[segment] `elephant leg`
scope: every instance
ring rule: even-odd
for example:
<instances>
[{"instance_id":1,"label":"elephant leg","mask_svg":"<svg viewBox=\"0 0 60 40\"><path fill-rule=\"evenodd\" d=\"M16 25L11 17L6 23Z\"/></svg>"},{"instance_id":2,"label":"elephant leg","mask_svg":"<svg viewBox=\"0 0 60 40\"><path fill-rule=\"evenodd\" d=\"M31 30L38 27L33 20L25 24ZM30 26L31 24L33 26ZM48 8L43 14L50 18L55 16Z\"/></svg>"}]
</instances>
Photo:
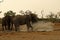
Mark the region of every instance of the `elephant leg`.
<instances>
[{"instance_id":1,"label":"elephant leg","mask_svg":"<svg viewBox=\"0 0 60 40\"><path fill-rule=\"evenodd\" d=\"M27 24L27 31L29 31L29 26Z\"/></svg>"},{"instance_id":2,"label":"elephant leg","mask_svg":"<svg viewBox=\"0 0 60 40\"><path fill-rule=\"evenodd\" d=\"M11 30L13 30L13 24L11 24Z\"/></svg>"},{"instance_id":3,"label":"elephant leg","mask_svg":"<svg viewBox=\"0 0 60 40\"><path fill-rule=\"evenodd\" d=\"M29 27L31 28L31 31L33 31L33 28L30 23Z\"/></svg>"},{"instance_id":4,"label":"elephant leg","mask_svg":"<svg viewBox=\"0 0 60 40\"><path fill-rule=\"evenodd\" d=\"M7 30L7 26L5 24L5 30Z\"/></svg>"},{"instance_id":5,"label":"elephant leg","mask_svg":"<svg viewBox=\"0 0 60 40\"><path fill-rule=\"evenodd\" d=\"M17 27L18 31L20 31L19 24Z\"/></svg>"},{"instance_id":6,"label":"elephant leg","mask_svg":"<svg viewBox=\"0 0 60 40\"><path fill-rule=\"evenodd\" d=\"M8 30L10 30L10 24L8 24Z\"/></svg>"},{"instance_id":7,"label":"elephant leg","mask_svg":"<svg viewBox=\"0 0 60 40\"><path fill-rule=\"evenodd\" d=\"M2 26L2 31L4 31L4 26Z\"/></svg>"},{"instance_id":8,"label":"elephant leg","mask_svg":"<svg viewBox=\"0 0 60 40\"><path fill-rule=\"evenodd\" d=\"M15 31L17 31L17 26L15 24Z\"/></svg>"},{"instance_id":9,"label":"elephant leg","mask_svg":"<svg viewBox=\"0 0 60 40\"><path fill-rule=\"evenodd\" d=\"M31 30L33 31L33 27L30 25Z\"/></svg>"},{"instance_id":10,"label":"elephant leg","mask_svg":"<svg viewBox=\"0 0 60 40\"><path fill-rule=\"evenodd\" d=\"M19 25L17 24L15 24L15 31L18 31L19 29Z\"/></svg>"},{"instance_id":11,"label":"elephant leg","mask_svg":"<svg viewBox=\"0 0 60 40\"><path fill-rule=\"evenodd\" d=\"M27 25L28 32L30 27L33 32L33 28L29 22Z\"/></svg>"},{"instance_id":12,"label":"elephant leg","mask_svg":"<svg viewBox=\"0 0 60 40\"><path fill-rule=\"evenodd\" d=\"M30 26L31 25L27 24L27 31L29 31Z\"/></svg>"}]
</instances>

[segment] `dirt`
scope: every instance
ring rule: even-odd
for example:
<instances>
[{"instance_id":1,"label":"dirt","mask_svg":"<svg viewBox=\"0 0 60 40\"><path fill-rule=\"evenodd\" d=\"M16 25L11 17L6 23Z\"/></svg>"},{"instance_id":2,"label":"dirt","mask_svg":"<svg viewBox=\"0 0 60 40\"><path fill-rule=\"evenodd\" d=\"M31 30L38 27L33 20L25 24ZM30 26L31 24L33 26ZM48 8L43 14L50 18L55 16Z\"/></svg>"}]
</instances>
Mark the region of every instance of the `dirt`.
<instances>
[{"instance_id":1,"label":"dirt","mask_svg":"<svg viewBox=\"0 0 60 40\"><path fill-rule=\"evenodd\" d=\"M60 32L58 30L57 32L55 31L53 32L1 32L0 35L0 40L60 40Z\"/></svg>"},{"instance_id":2,"label":"dirt","mask_svg":"<svg viewBox=\"0 0 60 40\"><path fill-rule=\"evenodd\" d=\"M57 31L45 32L37 32L39 31L33 32L17 32L13 31L9 32L10 31L6 32L8 31L4 32L0 31L0 40L60 40L60 30L58 31L57 29ZM55 26L57 25L59 24L57 24L53 25L56 27L54 28L60 28ZM59 26L60 26L60 25L59 25Z\"/></svg>"}]
</instances>

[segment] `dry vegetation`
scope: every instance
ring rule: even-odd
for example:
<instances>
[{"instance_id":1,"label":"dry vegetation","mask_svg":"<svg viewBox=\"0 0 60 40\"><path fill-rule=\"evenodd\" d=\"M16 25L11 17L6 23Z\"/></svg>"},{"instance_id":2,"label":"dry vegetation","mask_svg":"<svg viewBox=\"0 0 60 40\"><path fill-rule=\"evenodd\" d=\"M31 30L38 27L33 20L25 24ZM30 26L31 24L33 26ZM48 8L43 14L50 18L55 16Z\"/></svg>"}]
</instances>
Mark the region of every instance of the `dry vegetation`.
<instances>
[{"instance_id":1,"label":"dry vegetation","mask_svg":"<svg viewBox=\"0 0 60 40\"><path fill-rule=\"evenodd\" d=\"M60 40L60 29L59 31L56 29L55 31L49 32L13 32L15 31L11 32L2 32L1 30L0 35L0 40ZM60 28L59 25L60 27L60 23L54 23L54 27L57 28ZM0 27L1 27L1 26L0 25Z\"/></svg>"}]
</instances>

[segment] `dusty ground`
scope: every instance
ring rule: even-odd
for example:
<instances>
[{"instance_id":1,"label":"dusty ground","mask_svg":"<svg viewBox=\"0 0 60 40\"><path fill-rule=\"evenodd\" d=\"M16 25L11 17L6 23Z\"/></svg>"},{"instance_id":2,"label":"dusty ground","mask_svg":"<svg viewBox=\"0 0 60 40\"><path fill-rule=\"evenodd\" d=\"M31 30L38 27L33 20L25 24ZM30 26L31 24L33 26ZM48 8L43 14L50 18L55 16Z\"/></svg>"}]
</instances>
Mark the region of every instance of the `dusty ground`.
<instances>
[{"instance_id":1,"label":"dusty ground","mask_svg":"<svg viewBox=\"0 0 60 40\"><path fill-rule=\"evenodd\" d=\"M55 32L56 31L52 32L1 32L0 35L0 40L60 40L60 32L59 31Z\"/></svg>"},{"instance_id":2,"label":"dusty ground","mask_svg":"<svg viewBox=\"0 0 60 40\"><path fill-rule=\"evenodd\" d=\"M0 40L60 40L60 30L55 29L57 30L50 32L2 32L1 30L0 35ZM60 28L59 25L60 27L60 24L56 24L54 25L55 27L56 28ZM57 26L59 27L56 27Z\"/></svg>"}]
</instances>

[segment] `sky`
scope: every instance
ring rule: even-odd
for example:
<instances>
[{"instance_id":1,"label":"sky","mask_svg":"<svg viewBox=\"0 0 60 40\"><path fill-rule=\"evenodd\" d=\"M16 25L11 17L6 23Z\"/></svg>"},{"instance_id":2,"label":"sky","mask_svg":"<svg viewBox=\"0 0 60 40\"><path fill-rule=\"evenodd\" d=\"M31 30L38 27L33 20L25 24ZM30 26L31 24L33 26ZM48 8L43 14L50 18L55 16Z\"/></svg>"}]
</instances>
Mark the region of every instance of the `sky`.
<instances>
[{"instance_id":1,"label":"sky","mask_svg":"<svg viewBox=\"0 0 60 40\"><path fill-rule=\"evenodd\" d=\"M3 17L3 14L8 11L11 10L17 13L18 15L20 10L27 11L25 10L30 10L34 12L36 12L36 15L37 13L40 18L41 16L41 10L45 10L43 12L44 16L45 16L51 13L48 12L52 12L56 14L59 10L60 12L60 0L3 0L3 2L0 2L0 11L2 11L2 14L1 12L0 17Z\"/></svg>"}]
</instances>

